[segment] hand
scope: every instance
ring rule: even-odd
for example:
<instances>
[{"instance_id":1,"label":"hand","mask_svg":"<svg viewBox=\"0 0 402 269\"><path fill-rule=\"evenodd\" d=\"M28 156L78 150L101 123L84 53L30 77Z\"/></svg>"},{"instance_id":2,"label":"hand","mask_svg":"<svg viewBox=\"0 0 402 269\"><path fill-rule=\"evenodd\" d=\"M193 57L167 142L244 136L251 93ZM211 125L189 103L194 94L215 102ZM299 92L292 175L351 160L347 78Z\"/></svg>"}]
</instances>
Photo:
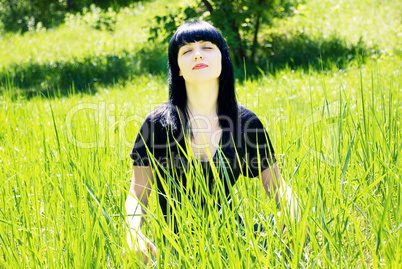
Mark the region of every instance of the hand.
<instances>
[{"instance_id":1,"label":"hand","mask_svg":"<svg viewBox=\"0 0 402 269\"><path fill-rule=\"evenodd\" d=\"M138 234L134 229L132 229L130 234L130 232L127 233L127 242L130 251L134 251L137 256L146 264L148 264L151 262L151 258L149 254L152 254L155 258L157 255L157 249L155 245L139 231L138 230ZM127 255L127 259L130 256L126 253L129 251L124 251L122 255L124 259Z\"/></svg>"},{"instance_id":2,"label":"hand","mask_svg":"<svg viewBox=\"0 0 402 269\"><path fill-rule=\"evenodd\" d=\"M292 232L288 229L287 229L286 225L283 225L282 232L282 237L281 237L283 242L286 243L286 252L289 258L292 254L293 256L291 249L293 249L295 247L294 240L292 234ZM301 248L305 248L310 241L310 230L308 225L306 223L306 230L305 237L303 242L300 241L301 244L300 245Z\"/></svg>"}]
</instances>

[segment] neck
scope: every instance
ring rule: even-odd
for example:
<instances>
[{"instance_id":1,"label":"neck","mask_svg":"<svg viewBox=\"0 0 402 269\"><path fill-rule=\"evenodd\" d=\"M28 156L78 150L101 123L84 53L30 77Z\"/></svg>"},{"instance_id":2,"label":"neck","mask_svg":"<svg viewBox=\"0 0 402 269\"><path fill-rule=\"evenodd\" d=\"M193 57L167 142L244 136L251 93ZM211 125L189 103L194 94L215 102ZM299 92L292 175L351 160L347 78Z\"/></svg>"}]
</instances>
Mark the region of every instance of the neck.
<instances>
[{"instance_id":1,"label":"neck","mask_svg":"<svg viewBox=\"0 0 402 269\"><path fill-rule=\"evenodd\" d=\"M216 115L218 106L219 80L210 80L212 81L207 81L200 83L201 82L196 83L192 83L186 82L187 101L187 105L190 110L192 114L203 115L207 116L212 115Z\"/></svg>"}]
</instances>

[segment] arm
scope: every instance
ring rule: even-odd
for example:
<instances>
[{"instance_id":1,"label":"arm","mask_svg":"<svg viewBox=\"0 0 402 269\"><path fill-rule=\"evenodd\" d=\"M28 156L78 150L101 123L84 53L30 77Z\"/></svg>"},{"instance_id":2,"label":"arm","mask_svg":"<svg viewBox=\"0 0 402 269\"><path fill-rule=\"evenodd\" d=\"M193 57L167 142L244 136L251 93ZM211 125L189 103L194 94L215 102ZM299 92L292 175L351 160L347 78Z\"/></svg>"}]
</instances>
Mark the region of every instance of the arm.
<instances>
[{"instance_id":1,"label":"arm","mask_svg":"<svg viewBox=\"0 0 402 269\"><path fill-rule=\"evenodd\" d=\"M300 221L301 214L296 197L293 193L291 187L286 185L279 172L279 168L275 162L272 166L262 171L261 176L262 182L267 195L271 197L271 194L275 195L275 199L278 209L282 208L284 203L287 208L284 212L289 212L292 220ZM307 224L306 229L306 239L305 244L310 240L309 232L309 228ZM286 233L286 226L282 223L282 233Z\"/></svg>"},{"instance_id":2,"label":"arm","mask_svg":"<svg viewBox=\"0 0 402 269\"><path fill-rule=\"evenodd\" d=\"M279 169L277 163L274 163L272 166L262 171L261 176L262 183L264 188L267 195L271 197L271 194L275 196L275 200L279 210L282 206L282 202L286 202L292 219L299 219L299 210L296 198L293 193L291 187L286 185L280 174Z\"/></svg>"},{"instance_id":3,"label":"arm","mask_svg":"<svg viewBox=\"0 0 402 269\"><path fill-rule=\"evenodd\" d=\"M155 257L157 250L153 243L143 235L140 229L144 220L143 216L145 212L142 207L141 204L146 208L148 204L148 199L151 189L151 185L153 182L152 170L150 166L145 167L143 166L134 166L132 180L129 193L125 204L126 208L128 229L127 232L127 242L130 249L134 249L137 254L141 254L146 264L149 260L148 253L148 249Z\"/></svg>"}]
</instances>

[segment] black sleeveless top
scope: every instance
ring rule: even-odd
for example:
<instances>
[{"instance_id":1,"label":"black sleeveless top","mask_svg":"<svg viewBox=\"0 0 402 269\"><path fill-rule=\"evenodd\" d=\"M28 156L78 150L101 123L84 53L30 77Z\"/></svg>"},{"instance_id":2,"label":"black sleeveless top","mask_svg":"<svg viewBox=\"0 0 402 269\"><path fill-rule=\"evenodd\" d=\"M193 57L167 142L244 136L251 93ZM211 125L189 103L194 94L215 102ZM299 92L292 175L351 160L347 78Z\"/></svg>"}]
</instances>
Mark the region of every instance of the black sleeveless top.
<instances>
[{"instance_id":1,"label":"black sleeveless top","mask_svg":"<svg viewBox=\"0 0 402 269\"><path fill-rule=\"evenodd\" d=\"M140 129L130 156L134 162L134 166L150 166L155 170L156 180L159 196L159 203L163 214L167 216L172 199L167 198L166 193L176 196L173 200L180 201L182 190L188 188L194 188L194 186L188 186L189 177L203 175L204 189L209 189L209 194L203 200L213 198L214 186L218 185L223 187L227 199L229 199L232 188L241 174L249 178L258 177L260 172L276 162L273 148L268 135L263 125L259 119L253 112L242 106L238 105L238 128L223 128L220 143L211 162L198 161L188 156L186 148L192 147L182 137L175 135L172 131L167 108L170 104L164 104L147 116ZM214 203L220 204L221 199L217 199ZM217 168L214 173L210 166ZM193 191L184 193L193 194Z\"/></svg>"}]
</instances>

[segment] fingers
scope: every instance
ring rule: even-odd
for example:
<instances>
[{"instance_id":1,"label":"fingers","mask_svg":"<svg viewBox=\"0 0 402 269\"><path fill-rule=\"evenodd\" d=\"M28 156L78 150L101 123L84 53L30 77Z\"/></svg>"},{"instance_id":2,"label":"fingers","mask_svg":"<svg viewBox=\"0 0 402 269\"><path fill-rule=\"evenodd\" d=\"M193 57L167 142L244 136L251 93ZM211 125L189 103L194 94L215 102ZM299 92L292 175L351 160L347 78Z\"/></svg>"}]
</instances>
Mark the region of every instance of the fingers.
<instances>
[{"instance_id":1,"label":"fingers","mask_svg":"<svg viewBox=\"0 0 402 269\"><path fill-rule=\"evenodd\" d=\"M148 253L147 249L142 249L141 251L137 252L137 254L138 258L146 264L148 265L150 261L149 256L148 258Z\"/></svg>"},{"instance_id":2,"label":"fingers","mask_svg":"<svg viewBox=\"0 0 402 269\"><path fill-rule=\"evenodd\" d=\"M138 245L135 246L135 252L139 260L144 262L145 264L149 264L151 261L150 257L151 249L150 250L148 239L142 239L142 242L138 242Z\"/></svg>"},{"instance_id":3,"label":"fingers","mask_svg":"<svg viewBox=\"0 0 402 269\"><path fill-rule=\"evenodd\" d=\"M146 241L148 241L147 244L148 242L148 247L152 255L156 258L157 256L157 249L155 245L149 240Z\"/></svg>"},{"instance_id":4,"label":"fingers","mask_svg":"<svg viewBox=\"0 0 402 269\"><path fill-rule=\"evenodd\" d=\"M146 248L144 250L142 247L142 251L143 255L146 255L147 259L148 261L149 259L148 255L149 253L151 254L155 257L157 257L157 249L155 245L147 238L142 234L139 234L139 236L143 241L145 244Z\"/></svg>"},{"instance_id":5,"label":"fingers","mask_svg":"<svg viewBox=\"0 0 402 269\"><path fill-rule=\"evenodd\" d=\"M132 256L130 253L134 253L138 260L143 262L144 264L148 264L152 262L151 255L151 253L155 257L157 257L157 249L156 247L150 240L140 233L139 234L138 232L137 237L134 241L128 240L128 244L129 248L128 249L123 251L122 256L125 259L129 261Z\"/></svg>"}]
</instances>

